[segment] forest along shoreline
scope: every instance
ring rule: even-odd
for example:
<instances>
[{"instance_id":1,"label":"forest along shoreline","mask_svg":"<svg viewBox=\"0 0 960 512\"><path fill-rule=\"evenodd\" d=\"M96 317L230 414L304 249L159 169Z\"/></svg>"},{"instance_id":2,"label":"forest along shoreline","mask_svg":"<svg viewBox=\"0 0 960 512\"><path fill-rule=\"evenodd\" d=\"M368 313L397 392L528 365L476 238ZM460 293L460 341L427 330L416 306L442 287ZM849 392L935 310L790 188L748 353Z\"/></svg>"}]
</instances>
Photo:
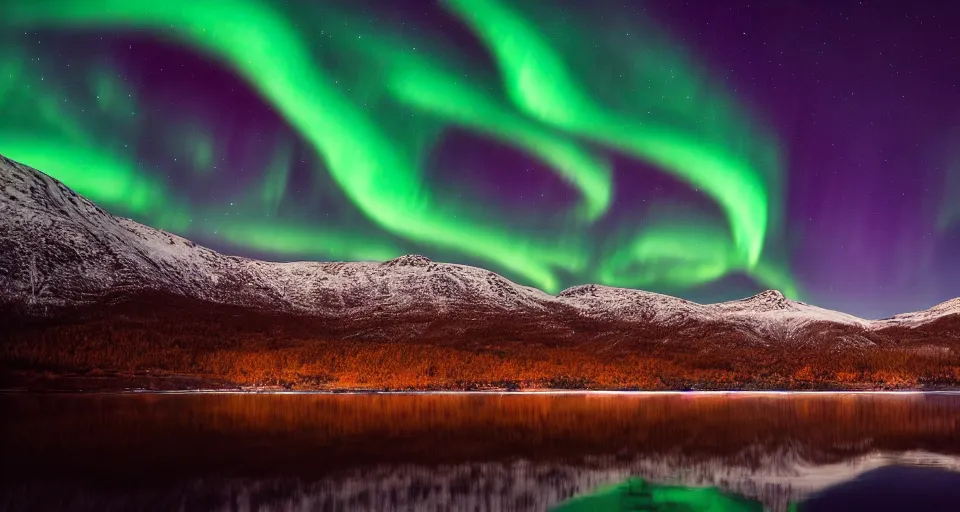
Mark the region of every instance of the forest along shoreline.
<instances>
[{"instance_id":1,"label":"forest along shoreline","mask_svg":"<svg viewBox=\"0 0 960 512\"><path fill-rule=\"evenodd\" d=\"M285 385L243 385L221 379L189 375L180 375L145 372L138 374L125 374L94 371L83 374L56 374L51 372L3 371L0 375L0 393L107 393L168 392L217 393L221 392L240 393L316 393L361 394L448 393L539 394L561 393L580 394L633 394L688 393L693 394L786 393L790 394L875 393L960 393L959 386L926 386L922 387L864 386L832 387L828 386L778 387L755 384L750 386L730 387L691 386L674 388L663 387L648 389L637 388L557 387L511 385L505 386L483 385L456 386L386 387L333 387Z\"/></svg>"},{"instance_id":2,"label":"forest along shoreline","mask_svg":"<svg viewBox=\"0 0 960 512\"><path fill-rule=\"evenodd\" d=\"M513 326L453 336L452 326L437 320L425 326L390 325L388 340L374 322L360 326L314 317L280 314L178 298L154 297L147 301L141 298L105 304L77 313L49 318L0 315L0 389L48 391L196 390L407 391L509 391L550 389L569 390L662 391L672 390L773 391L960 390L960 314L941 319L933 331L883 342L852 344L832 336L776 341L756 340L720 329L630 329L605 334L584 324L576 336L558 336L535 325L525 329Z\"/></svg>"}]
</instances>

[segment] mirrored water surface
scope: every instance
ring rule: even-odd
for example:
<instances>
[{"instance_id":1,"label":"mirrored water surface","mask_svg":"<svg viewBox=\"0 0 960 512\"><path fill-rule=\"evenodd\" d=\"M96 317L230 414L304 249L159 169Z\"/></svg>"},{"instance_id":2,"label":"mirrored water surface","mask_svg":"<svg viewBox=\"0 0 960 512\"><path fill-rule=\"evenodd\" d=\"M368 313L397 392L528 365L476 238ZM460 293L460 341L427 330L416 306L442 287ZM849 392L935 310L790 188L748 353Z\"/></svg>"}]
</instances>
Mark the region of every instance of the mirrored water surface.
<instances>
[{"instance_id":1,"label":"mirrored water surface","mask_svg":"<svg viewBox=\"0 0 960 512\"><path fill-rule=\"evenodd\" d=\"M923 510L960 510L960 496L949 494L960 471L960 395L940 394L189 394L0 394L3 451L0 507L4 510L507 510L547 510L577 502L600 491L641 481L680 489L714 487L712 491L774 511L799 505L802 510L882 510L868 498L842 493L863 483L897 476L879 487L893 492L898 481L908 493L931 500ZM923 489L920 484L940 481L947 483ZM649 508L616 508L612 510L660 510ZM848 500L841 508L835 495Z\"/></svg>"}]
</instances>

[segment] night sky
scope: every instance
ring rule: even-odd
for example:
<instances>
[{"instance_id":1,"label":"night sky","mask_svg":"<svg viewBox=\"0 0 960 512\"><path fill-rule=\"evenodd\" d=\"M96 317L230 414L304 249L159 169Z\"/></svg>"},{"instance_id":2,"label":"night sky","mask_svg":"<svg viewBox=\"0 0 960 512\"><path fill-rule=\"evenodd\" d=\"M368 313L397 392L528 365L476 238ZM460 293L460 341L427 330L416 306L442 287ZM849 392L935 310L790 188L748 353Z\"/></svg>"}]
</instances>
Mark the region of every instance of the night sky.
<instances>
[{"instance_id":1,"label":"night sky","mask_svg":"<svg viewBox=\"0 0 960 512\"><path fill-rule=\"evenodd\" d=\"M738 298L773 287L802 300L872 318L919 309L960 295L960 84L960 3L868 1L777 2L749 1L529 1L493 0L273 2L250 0L15 0L0 3L0 153L46 172L112 212L198 241L222 252L273 260L383 260L409 253L490 268L516 281L552 292L590 282L663 292L703 302Z\"/></svg>"}]
</instances>

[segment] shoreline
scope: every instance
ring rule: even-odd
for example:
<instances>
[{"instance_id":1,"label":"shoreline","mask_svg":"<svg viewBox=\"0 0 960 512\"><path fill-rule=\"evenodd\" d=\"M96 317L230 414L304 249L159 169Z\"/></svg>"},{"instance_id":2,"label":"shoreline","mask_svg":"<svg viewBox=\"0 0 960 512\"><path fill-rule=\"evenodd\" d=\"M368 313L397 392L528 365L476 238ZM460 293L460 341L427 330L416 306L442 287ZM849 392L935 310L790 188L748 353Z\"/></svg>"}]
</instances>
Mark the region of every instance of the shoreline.
<instances>
[{"instance_id":1,"label":"shoreline","mask_svg":"<svg viewBox=\"0 0 960 512\"><path fill-rule=\"evenodd\" d=\"M138 389L116 390L54 390L0 389L0 396L9 395L166 395L276 395L306 395L329 396L337 395L366 396L380 395L389 396L436 396L451 395L502 396L570 396L649 397L675 396L680 397L716 397L745 398L749 397L764 398L811 396L960 396L960 390L906 390L892 391L872 390L850 391L613 391L591 390L496 391L399 391L323 390L308 391L268 390L231 390L209 389L183 390L156 390Z\"/></svg>"},{"instance_id":2,"label":"shoreline","mask_svg":"<svg viewBox=\"0 0 960 512\"><path fill-rule=\"evenodd\" d=\"M588 395L611 396L725 396L729 395L746 396L849 395L931 395L960 396L960 389L950 390L838 390L808 391L736 390L721 391L701 390L686 391L678 390L648 391L582 390L521 390L517 391L505 390L467 390L413 391L403 390L391 391L369 390L304 390L300 391L261 389L225 390L211 389L159 391L144 389L132 389L114 392L93 391L79 392L49 392L63 394L77 393L90 394L223 394L254 395L470 395L527 396ZM0 392L25 393L37 393L32 391L0 390Z\"/></svg>"},{"instance_id":3,"label":"shoreline","mask_svg":"<svg viewBox=\"0 0 960 512\"><path fill-rule=\"evenodd\" d=\"M394 390L372 389L314 389L294 390L263 387L224 388L210 387L171 389L131 388L78 388L0 387L0 395L291 395L354 395L361 396L380 395L411 396L424 395L531 396L574 396L645 397L668 396L699 397L772 397L807 396L914 396L923 395L960 396L960 389L839 389L805 390L741 389L727 390L615 390L565 389L501 389L459 390L455 389L433 390L400 389Z\"/></svg>"},{"instance_id":4,"label":"shoreline","mask_svg":"<svg viewBox=\"0 0 960 512\"><path fill-rule=\"evenodd\" d=\"M708 382L650 388L627 387L623 388L543 386L503 386L498 382L467 382L465 386L428 385L420 387L362 386L335 387L331 386L242 385L227 378L192 374L157 372L129 373L119 372L59 373L16 370L0 368L0 393L71 394L278 394L354 394L437 395L452 394L501 395L546 395L645 396L666 395L707 396L787 395L896 394L960 394L960 387L942 386L879 386L859 385L847 387L832 386L826 382L808 382L805 386L785 387L776 383L752 382L744 387L720 386Z\"/></svg>"}]
</instances>

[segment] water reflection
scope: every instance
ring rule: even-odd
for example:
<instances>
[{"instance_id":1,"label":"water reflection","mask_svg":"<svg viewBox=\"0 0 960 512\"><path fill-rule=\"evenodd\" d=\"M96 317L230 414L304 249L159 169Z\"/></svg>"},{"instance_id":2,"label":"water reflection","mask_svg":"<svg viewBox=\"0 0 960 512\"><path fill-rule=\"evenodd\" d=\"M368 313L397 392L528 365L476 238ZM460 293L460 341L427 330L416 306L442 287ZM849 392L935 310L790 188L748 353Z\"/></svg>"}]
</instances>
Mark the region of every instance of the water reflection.
<instances>
[{"instance_id":1,"label":"water reflection","mask_svg":"<svg viewBox=\"0 0 960 512\"><path fill-rule=\"evenodd\" d=\"M573 497L635 477L682 486L715 486L725 492L760 501L774 511L875 469L895 464L960 469L960 397L947 395L808 395L726 396L666 395L209 395L0 395L3 448L0 505L3 509L96 510L304 510L545 510Z\"/></svg>"},{"instance_id":2,"label":"water reflection","mask_svg":"<svg viewBox=\"0 0 960 512\"><path fill-rule=\"evenodd\" d=\"M788 504L787 508L793 512L827 512L834 511L857 512L898 512L908 510L932 512L957 510L960 505L960 473L935 468L902 466L893 465L868 471L849 481L825 489L802 501ZM604 487L571 499L553 508L552 512L737 512L761 511L765 508L761 501L730 494L716 488L661 485L633 477L624 482Z\"/></svg>"},{"instance_id":3,"label":"water reflection","mask_svg":"<svg viewBox=\"0 0 960 512\"><path fill-rule=\"evenodd\" d=\"M641 511L658 512L762 512L763 506L759 501L725 493L716 488L662 485L657 485L639 478L630 478L625 482L600 489L583 496L576 497L554 508L552 512L622 512Z\"/></svg>"},{"instance_id":4,"label":"water reflection","mask_svg":"<svg viewBox=\"0 0 960 512\"><path fill-rule=\"evenodd\" d=\"M927 512L954 511L960 509L960 473L935 468L923 467L889 466L867 472L852 480L827 489L804 501L798 508L799 512L826 512L840 510L852 512L873 512L914 510Z\"/></svg>"}]
</instances>

